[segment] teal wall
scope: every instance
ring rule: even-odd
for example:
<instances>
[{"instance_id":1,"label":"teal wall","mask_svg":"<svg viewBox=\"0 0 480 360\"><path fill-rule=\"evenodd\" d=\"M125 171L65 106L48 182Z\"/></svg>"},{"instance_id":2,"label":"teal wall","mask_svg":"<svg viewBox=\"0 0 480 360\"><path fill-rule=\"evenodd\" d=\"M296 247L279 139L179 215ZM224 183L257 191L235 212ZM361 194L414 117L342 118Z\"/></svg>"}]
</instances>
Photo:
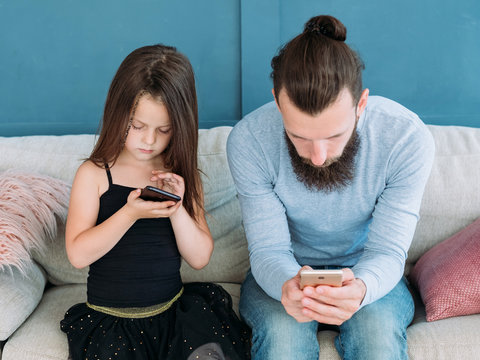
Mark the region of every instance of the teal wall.
<instances>
[{"instance_id":1,"label":"teal wall","mask_svg":"<svg viewBox=\"0 0 480 360\"><path fill-rule=\"evenodd\" d=\"M311 16L319 14L331 14L343 21L348 29L347 42L360 53L366 65L364 84L371 92L394 99L418 113L427 124L480 126L480 23L480 2L473 0L442 1L422 0L383 1L323 0L182 0L175 1L157 0L83 0L0 0L0 136L47 134L94 133L97 129L110 81L123 58L136 47L159 42L175 46L189 57L196 73L201 127L206 128L219 125L232 125L248 112L271 100L270 61L280 45L296 35Z\"/></svg>"}]
</instances>

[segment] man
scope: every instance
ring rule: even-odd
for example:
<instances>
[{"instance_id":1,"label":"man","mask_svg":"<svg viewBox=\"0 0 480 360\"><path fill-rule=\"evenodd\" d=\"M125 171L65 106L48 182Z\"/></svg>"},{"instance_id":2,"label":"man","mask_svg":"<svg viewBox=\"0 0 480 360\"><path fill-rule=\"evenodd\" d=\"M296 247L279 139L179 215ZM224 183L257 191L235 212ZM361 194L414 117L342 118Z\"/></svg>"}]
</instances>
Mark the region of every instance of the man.
<instances>
[{"instance_id":1,"label":"man","mask_svg":"<svg viewBox=\"0 0 480 360\"><path fill-rule=\"evenodd\" d=\"M258 109L237 124L229 136L227 147L230 168L238 191L249 248L251 268L242 286L240 313L253 330L252 353L254 359L318 359L320 351L316 336L319 326L326 324L338 326L339 335L335 339L336 348L343 359L407 359L406 329L413 317L414 305L403 274L405 261L415 229L423 191L433 162L434 144L429 131L415 114L393 101L379 97L369 97L369 89L363 89L361 74L364 65L357 54L345 44L346 30L341 22L331 16L319 16L311 19L305 26L304 32L286 44L272 60L273 93L275 101ZM300 288L300 271L302 267L343 269L343 283L341 287L321 286Z\"/></svg>"}]
</instances>

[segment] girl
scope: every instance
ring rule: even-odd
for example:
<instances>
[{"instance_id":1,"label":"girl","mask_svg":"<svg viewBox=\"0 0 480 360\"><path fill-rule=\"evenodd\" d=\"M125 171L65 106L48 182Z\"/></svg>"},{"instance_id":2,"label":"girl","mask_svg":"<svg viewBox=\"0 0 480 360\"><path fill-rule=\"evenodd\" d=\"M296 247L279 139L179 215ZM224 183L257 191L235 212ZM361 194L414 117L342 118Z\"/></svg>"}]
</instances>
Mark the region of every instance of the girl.
<instances>
[{"instance_id":1,"label":"girl","mask_svg":"<svg viewBox=\"0 0 480 360\"><path fill-rule=\"evenodd\" d=\"M248 331L232 310L230 296L219 286L209 283L182 284L179 270L182 256L195 270L208 264L213 248L213 241L205 219L201 183L197 166L198 120L194 74L188 59L171 47L156 45L139 48L132 52L121 64L112 82L106 101L101 132L92 154L79 168L73 182L66 228L66 248L69 259L76 268L90 266L87 287L87 301L70 308L61 322L61 328L67 335L72 359L222 359L224 353L230 360L248 358ZM181 196L181 201L146 201L140 198L140 189L149 184Z\"/></svg>"}]
</instances>

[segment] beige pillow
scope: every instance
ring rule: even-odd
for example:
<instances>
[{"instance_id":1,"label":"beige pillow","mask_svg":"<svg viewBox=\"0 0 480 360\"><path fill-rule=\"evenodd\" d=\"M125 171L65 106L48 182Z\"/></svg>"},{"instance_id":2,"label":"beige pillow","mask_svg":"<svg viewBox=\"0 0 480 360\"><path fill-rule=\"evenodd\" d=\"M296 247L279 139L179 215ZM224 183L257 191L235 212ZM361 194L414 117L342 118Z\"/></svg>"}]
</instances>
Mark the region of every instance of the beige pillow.
<instances>
[{"instance_id":1,"label":"beige pillow","mask_svg":"<svg viewBox=\"0 0 480 360\"><path fill-rule=\"evenodd\" d=\"M43 272L39 266L30 260L29 262L25 263L22 272L16 267L7 268L0 272L0 309L1 313L0 320L0 342L10 337L33 311L41 300L46 282L46 278Z\"/></svg>"}]
</instances>

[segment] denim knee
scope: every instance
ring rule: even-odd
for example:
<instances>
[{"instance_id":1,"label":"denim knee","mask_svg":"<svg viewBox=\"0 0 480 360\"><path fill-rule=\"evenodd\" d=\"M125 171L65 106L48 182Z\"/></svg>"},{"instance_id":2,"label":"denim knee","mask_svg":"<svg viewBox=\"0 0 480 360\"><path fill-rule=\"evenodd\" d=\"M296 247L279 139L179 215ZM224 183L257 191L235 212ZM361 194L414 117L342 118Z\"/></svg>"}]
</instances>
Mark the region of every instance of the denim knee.
<instances>
[{"instance_id":1,"label":"denim knee","mask_svg":"<svg viewBox=\"0 0 480 360\"><path fill-rule=\"evenodd\" d=\"M300 323L286 313L281 303L267 295L258 285L251 274L249 273L242 287L240 303L240 311L241 315L245 321L252 329L252 358L266 360L271 359L280 360L284 359L289 360L301 358L306 359L318 360L318 350L317 331L318 325L316 322Z\"/></svg>"},{"instance_id":2,"label":"denim knee","mask_svg":"<svg viewBox=\"0 0 480 360\"><path fill-rule=\"evenodd\" d=\"M346 360L353 359L360 360L364 359L373 360L377 359L387 360L408 359L406 332L407 327L413 318L414 308L413 300L406 284L405 280L401 280L391 292L377 301L362 308L349 320L340 326L340 334L336 337L335 342L336 347L341 357Z\"/></svg>"}]
</instances>

